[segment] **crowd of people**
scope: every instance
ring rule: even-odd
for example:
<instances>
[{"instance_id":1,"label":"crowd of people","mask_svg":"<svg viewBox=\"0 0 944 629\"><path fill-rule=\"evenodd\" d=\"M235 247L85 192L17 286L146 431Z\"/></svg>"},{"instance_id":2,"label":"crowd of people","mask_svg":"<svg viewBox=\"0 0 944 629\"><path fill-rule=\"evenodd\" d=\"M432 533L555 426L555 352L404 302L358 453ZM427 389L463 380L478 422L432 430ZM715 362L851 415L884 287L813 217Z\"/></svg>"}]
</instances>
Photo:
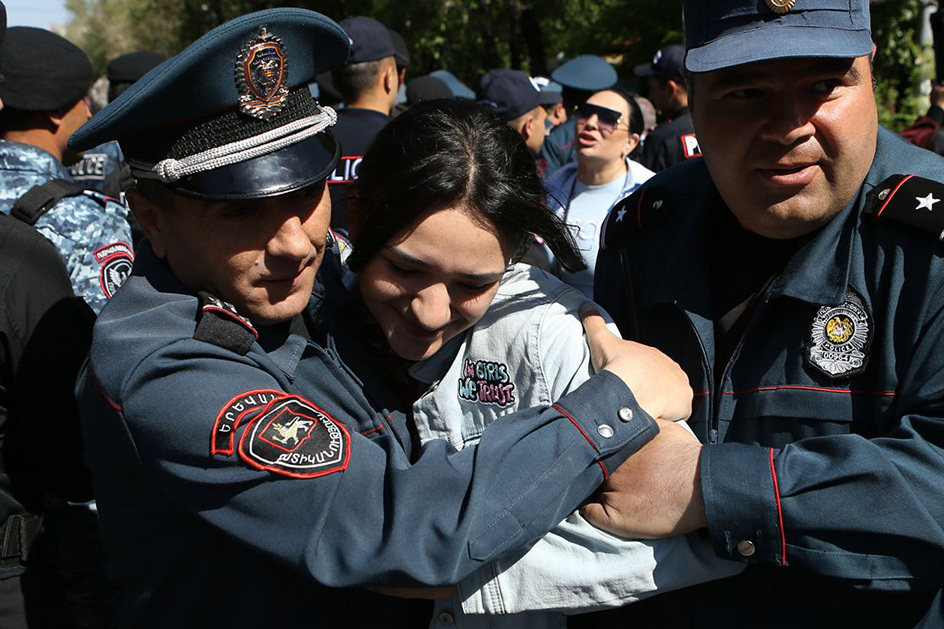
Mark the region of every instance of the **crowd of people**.
<instances>
[{"instance_id":1,"label":"crowd of people","mask_svg":"<svg viewBox=\"0 0 944 629\"><path fill-rule=\"evenodd\" d=\"M944 351L943 160L933 151L943 118L940 102L901 137L879 126L873 88L868 0L684 0L685 43L666 45L633 71L636 94L600 56L578 55L542 78L505 68L489 69L472 89L446 70L411 78L409 46L402 36L369 16L335 20L307 9L277 8L244 15L214 29L171 58L140 51L115 58L99 82L84 51L47 30L0 24L0 289L0 627L579 627L944 627Z\"/></svg>"}]
</instances>

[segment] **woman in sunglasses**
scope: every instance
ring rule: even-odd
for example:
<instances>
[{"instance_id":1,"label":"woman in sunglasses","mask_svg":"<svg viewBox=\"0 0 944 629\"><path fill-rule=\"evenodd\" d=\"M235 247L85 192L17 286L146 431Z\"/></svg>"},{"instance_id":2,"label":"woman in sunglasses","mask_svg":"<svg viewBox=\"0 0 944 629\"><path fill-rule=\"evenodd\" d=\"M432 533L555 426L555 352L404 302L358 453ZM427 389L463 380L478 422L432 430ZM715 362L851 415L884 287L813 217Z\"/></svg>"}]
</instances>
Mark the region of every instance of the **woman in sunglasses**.
<instances>
[{"instance_id":1,"label":"woman in sunglasses","mask_svg":"<svg viewBox=\"0 0 944 629\"><path fill-rule=\"evenodd\" d=\"M600 230L611 207L651 177L654 173L628 157L638 144L644 127L642 112L634 98L629 94L620 90L605 90L595 94L577 108L575 116L575 150L578 160L555 172L546 182L549 208L557 213L571 228L587 268L576 272L559 269L558 274L567 283L581 291L586 297L592 297L594 264L597 256Z\"/></svg>"}]
</instances>

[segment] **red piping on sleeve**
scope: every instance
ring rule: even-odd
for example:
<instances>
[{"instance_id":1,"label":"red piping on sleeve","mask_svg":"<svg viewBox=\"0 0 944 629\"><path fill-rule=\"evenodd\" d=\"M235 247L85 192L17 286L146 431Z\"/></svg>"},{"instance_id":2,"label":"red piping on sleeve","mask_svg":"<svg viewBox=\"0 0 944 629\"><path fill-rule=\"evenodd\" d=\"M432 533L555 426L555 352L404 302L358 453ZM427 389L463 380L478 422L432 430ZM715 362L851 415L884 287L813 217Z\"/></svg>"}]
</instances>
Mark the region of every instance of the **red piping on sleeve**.
<instances>
[{"instance_id":1,"label":"red piping on sleeve","mask_svg":"<svg viewBox=\"0 0 944 629\"><path fill-rule=\"evenodd\" d=\"M578 430L590 444L595 451L599 453L599 450L596 445L570 414L557 405L553 405L552 408L556 409L568 419ZM608 479L608 472L604 464L598 460L597 463L603 472L604 481Z\"/></svg>"},{"instance_id":2,"label":"red piping on sleeve","mask_svg":"<svg viewBox=\"0 0 944 629\"><path fill-rule=\"evenodd\" d=\"M781 557L780 566L786 566L785 547L785 536L783 522L782 506L779 491L779 487L774 462L774 451L771 447L769 451L769 457L770 467L778 515L778 522L780 531L781 551Z\"/></svg>"},{"instance_id":3,"label":"red piping on sleeve","mask_svg":"<svg viewBox=\"0 0 944 629\"><path fill-rule=\"evenodd\" d=\"M596 445L589 437L585 432L570 414L557 405L554 405L551 407L557 410L570 420L573 425L574 425L590 444L594 449L595 451L600 452Z\"/></svg>"}]
</instances>

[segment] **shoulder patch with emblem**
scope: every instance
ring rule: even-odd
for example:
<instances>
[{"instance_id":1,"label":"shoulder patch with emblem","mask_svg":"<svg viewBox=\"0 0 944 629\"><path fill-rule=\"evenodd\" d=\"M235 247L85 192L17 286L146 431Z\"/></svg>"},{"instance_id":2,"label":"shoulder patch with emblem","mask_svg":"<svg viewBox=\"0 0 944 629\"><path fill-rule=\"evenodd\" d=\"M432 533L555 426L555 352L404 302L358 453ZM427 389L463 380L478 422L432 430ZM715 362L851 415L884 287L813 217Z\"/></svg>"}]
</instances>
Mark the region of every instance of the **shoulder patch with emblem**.
<instances>
[{"instance_id":1,"label":"shoulder patch with emblem","mask_svg":"<svg viewBox=\"0 0 944 629\"><path fill-rule=\"evenodd\" d=\"M94 257L100 266L99 278L101 287L106 298L111 299L118 289L131 274L134 257L132 247L124 242L117 242L102 247L94 252Z\"/></svg>"},{"instance_id":2,"label":"shoulder patch with emblem","mask_svg":"<svg viewBox=\"0 0 944 629\"><path fill-rule=\"evenodd\" d=\"M225 404L217 416L214 424L210 450L212 455L232 455L234 451L234 440L235 432L245 417L251 413L263 408L275 399L286 394L282 391L270 389L261 389L244 392L238 395Z\"/></svg>"},{"instance_id":3,"label":"shoulder patch with emblem","mask_svg":"<svg viewBox=\"0 0 944 629\"><path fill-rule=\"evenodd\" d=\"M239 315L234 306L215 297L206 292L199 292L198 296L200 305L199 320L193 338L219 346L244 356L258 337L258 333L248 319Z\"/></svg>"},{"instance_id":4,"label":"shoulder patch with emblem","mask_svg":"<svg viewBox=\"0 0 944 629\"><path fill-rule=\"evenodd\" d=\"M944 184L914 175L894 175L875 187L868 195L865 212L877 220L889 220L906 224L925 232L934 234L940 241L944 240Z\"/></svg>"},{"instance_id":5,"label":"shoulder patch with emblem","mask_svg":"<svg viewBox=\"0 0 944 629\"><path fill-rule=\"evenodd\" d=\"M345 470L349 464L351 444L350 436L346 428L308 400L296 395L284 394L270 401L246 429L239 442L239 456L252 467L295 478L314 478Z\"/></svg>"},{"instance_id":6,"label":"shoulder patch with emblem","mask_svg":"<svg viewBox=\"0 0 944 629\"><path fill-rule=\"evenodd\" d=\"M632 234L642 232L663 222L671 212L672 208L671 199L666 188L662 186L643 186L633 193L616 204L610 211L604 223L601 238L601 248L605 249L611 246L616 246Z\"/></svg>"},{"instance_id":7,"label":"shoulder patch with emblem","mask_svg":"<svg viewBox=\"0 0 944 629\"><path fill-rule=\"evenodd\" d=\"M811 324L807 360L815 368L829 378L845 378L863 372L867 364L873 329L871 314L867 308L862 296L849 286L843 303L837 306L823 306L818 309Z\"/></svg>"}]
</instances>

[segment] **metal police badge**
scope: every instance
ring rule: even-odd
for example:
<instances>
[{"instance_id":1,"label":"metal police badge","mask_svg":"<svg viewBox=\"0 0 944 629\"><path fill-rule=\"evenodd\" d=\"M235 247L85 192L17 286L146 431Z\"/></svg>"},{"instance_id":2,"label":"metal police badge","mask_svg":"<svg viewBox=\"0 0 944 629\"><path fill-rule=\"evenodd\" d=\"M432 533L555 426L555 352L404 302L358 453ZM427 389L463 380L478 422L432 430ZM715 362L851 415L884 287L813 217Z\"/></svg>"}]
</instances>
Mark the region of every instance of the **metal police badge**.
<instances>
[{"instance_id":1,"label":"metal police badge","mask_svg":"<svg viewBox=\"0 0 944 629\"><path fill-rule=\"evenodd\" d=\"M266 120L277 114L283 108L289 92L285 86L288 76L288 62L282 40L278 37L268 32L266 27L262 26L258 35L249 42L239 55L236 67L236 80L240 95L239 100L241 112L259 119Z\"/></svg>"},{"instance_id":2,"label":"metal police badge","mask_svg":"<svg viewBox=\"0 0 944 629\"><path fill-rule=\"evenodd\" d=\"M842 378L861 373L866 367L871 340L872 324L871 314L867 309L862 298L856 291L849 287L845 301L837 307L820 307L814 317L811 327L811 339L808 356L809 363L830 378Z\"/></svg>"},{"instance_id":3,"label":"metal police badge","mask_svg":"<svg viewBox=\"0 0 944 629\"><path fill-rule=\"evenodd\" d=\"M779 14L784 14L790 11L794 7L796 0L766 0L766 4L769 9Z\"/></svg>"},{"instance_id":4,"label":"metal police badge","mask_svg":"<svg viewBox=\"0 0 944 629\"><path fill-rule=\"evenodd\" d=\"M284 394L271 401L244 432L239 443L239 456L256 469L272 471L279 474L296 478L313 478L345 470L349 461L351 444L349 434L345 428L312 403L299 396Z\"/></svg>"}]
</instances>

